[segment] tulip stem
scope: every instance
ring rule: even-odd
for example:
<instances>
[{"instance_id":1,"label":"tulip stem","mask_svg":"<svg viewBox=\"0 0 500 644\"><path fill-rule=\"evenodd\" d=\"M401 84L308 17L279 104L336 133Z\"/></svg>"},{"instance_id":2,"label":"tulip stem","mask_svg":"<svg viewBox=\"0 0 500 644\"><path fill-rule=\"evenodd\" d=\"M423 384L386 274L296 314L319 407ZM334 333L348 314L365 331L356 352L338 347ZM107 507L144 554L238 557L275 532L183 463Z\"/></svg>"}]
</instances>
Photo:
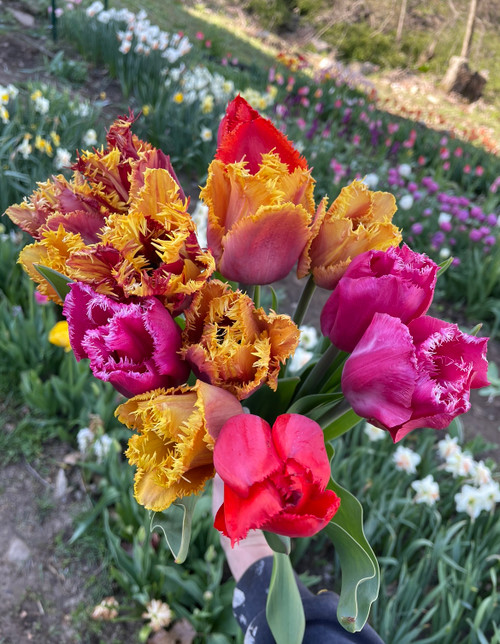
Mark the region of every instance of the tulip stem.
<instances>
[{"instance_id":1,"label":"tulip stem","mask_svg":"<svg viewBox=\"0 0 500 644\"><path fill-rule=\"evenodd\" d=\"M312 275L310 275L303 289L298 303L293 317L293 320L297 326L300 326L306 313L311 299L315 291L316 287L314 280Z\"/></svg>"},{"instance_id":2,"label":"tulip stem","mask_svg":"<svg viewBox=\"0 0 500 644\"><path fill-rule=\"evenodd\" d=\"M339 350L332 343L325 351L310 372L300 387L300 396L302 397L311 393L316 393L321 390L320 384L329 368L332 364L339 353Z\"/></svg>"}]
</instances>

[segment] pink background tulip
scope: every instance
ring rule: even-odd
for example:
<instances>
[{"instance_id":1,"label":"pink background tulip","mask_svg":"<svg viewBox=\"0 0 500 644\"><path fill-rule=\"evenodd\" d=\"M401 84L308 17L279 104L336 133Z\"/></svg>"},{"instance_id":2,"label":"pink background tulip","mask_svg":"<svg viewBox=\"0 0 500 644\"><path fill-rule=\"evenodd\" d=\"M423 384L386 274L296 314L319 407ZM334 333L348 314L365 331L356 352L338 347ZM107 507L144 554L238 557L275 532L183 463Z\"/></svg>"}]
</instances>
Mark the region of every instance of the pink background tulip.
<instances>
[{"instance_id":1,"label":"pink background tulip","mask_svg":"<svg viewBox=\"0 0 500 644\"><path fill-rule=\"evenodd\" d=\"M63 312L68 321L71 346L77 359L88 358L95 377L109 382L126 397L134 396L159 387L167 388L184 383L189 373L189 366L177 355L181 345L181 330L158 299L150 297L127 303L117 301L96 292L86 284L76 283L71 285L71 291L66 297Z\"/></svg>"},{"instance_id":2,"label":"pink background tulip","mask_svg":"<svg viewBox=\"0 0 500 644\"><path fill-rule=\"evenodd\" d=\"M457 326L429 316L420 317L406 325L399 319L383 313L376 313L371 323L345 364L342 376L342 391L356 413L375 425L389 431L394 441L398 441L414 428L425 427L444 429L458 415L468 411L470 407L469 397L471 388L479 388L488 384L486 353L487 338L478 338L461 332Z\"/></svg>"},{"instance_id":3,"label":"pink background tulip","mask_svg":"<svg viewBox=\"0 0 500 644\"><path fill-rule=\"evenodd\" d=\"M326 303L321 314L321 328L323 335L327 336L337 348L349 352L353 350L367 328L376 312L385 313L398 318L405 324L427 312L433 297L438 267L432 260L425 255L414 252L405 245L401 248L392 247L385 251L369 251L360 255L353 260Z\"/></svg>"},{"instance_id":4,"label":"pink background tulip","mask_svg":"<svg viewBox=\"0 0 500 644\"><path fill-rule=\"evenodd\" d=\"M260 417L250 414L243 414L229 419L222 427L214 448L214 461L215 469L224 482L224 502L216 516L214 526L231 539L232 544L246 537L249 530L259 528L290 537L303 537L315 534L325 527L339 507L340 500L333 491L325 489L330 479L330 467L325 448L322 430L315 421L297 414L285 414L278 417L272 427Z\"/></svg>"}]
</instances>

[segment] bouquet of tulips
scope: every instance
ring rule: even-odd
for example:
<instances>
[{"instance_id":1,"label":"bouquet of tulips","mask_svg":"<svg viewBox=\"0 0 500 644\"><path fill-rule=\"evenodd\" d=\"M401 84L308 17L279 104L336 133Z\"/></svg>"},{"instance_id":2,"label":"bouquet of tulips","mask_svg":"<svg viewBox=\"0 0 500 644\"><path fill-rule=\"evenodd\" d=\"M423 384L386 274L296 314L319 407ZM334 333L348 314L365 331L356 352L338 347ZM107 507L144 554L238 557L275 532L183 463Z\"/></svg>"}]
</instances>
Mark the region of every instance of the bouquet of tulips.
<instances>
[{"instance_id":1,"label":"bouquet of tulips","mask_svg":"<svg viewBox=\"0 0 500 644\"><path fill-rule=\"evenodd\" d=\"M397 207L392 194L370 191L362 181L354 181L329 205L326 197L315 204L312 170L287 138L238 95L228 106L218 132L217 150L200 195L207 207L207 247L200 245L188 201L167 155L132 134L133 116L118 118L108 131L106 149L81 152L70 181L61 175L40 184L30 199L7 209L9 218L35 239L21 251L20 262L43 294L62 306L75 359L88 359L95 378L110 382L125 399L116 409L117 418L132 431L126 455L135 470L136 501L157 514L180 505L185 513L182 536L174 554L181 563L188 553L190 516L197 496L216 472L224 482L224 501L216 515L214 527L236 544L253 529L262 529L277 555L268 601L268 621L277 642L302 641L304 616L289 561L290 538L308 537L325 530L334 543L343 570L338 619L347 630L360 631L378 594L379 572L376 559L364 535L360 502L337 482L331 442L365 418L398 441L416 427L441 429L470 408L469 390L487 385L486 339L463 333L457 326L427 315L441 266L407 247L392 219ZM286 369L299 343L299 328L316 285L331 292L318 321L323 335L320 350L295 374ZM276 312L277 300L271 286L272 306L266 311L260 305L261 288L287 277L293 269L306 282L293 318ZM281 593L282 610L276 610L276 593Z\"/></svg>"}]
</instances>

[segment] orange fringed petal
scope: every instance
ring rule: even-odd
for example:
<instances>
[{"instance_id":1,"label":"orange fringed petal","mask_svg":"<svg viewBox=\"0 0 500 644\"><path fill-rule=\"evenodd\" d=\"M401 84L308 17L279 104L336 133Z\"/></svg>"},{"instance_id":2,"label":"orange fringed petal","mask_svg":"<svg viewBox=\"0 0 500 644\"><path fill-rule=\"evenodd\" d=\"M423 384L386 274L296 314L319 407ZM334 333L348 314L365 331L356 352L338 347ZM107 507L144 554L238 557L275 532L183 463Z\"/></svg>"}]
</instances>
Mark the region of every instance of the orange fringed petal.
<instances>
[{"instance_id":1,"label":"orange fringed petal","mask_svg":"<svg viewBox=\"0 0 500 644\"><path fill-rule=\"evenodd\" d=\"M201 492L206 481L214 475L213 458L214 438L228 418L243 412L240 403L231 395L205 383L198 382L194 387L181 387L169 389L158 389L132 398L117 408L116 414L120 422L139 433L130 438L126 454L131 465L137 465L134 490L137 501L148 509L159 511L166 509L175 499Z\"/></svg>"},{"instance_id":2,"label":"orange fringed petal","mask_svg":"<svg viewBox=\"0 0 500 644\"><path fill-rule=\"evenodd\" d=\"M251 299L239 291L235 292L221 282L212 279L195 297L189 309L185 312L186 324L183 334L182 356L189 361L198 377L230 392L241 400L246 398L266 382L271 388L275 389L281 364L294 352L299 340L299 331L290 318L272 313L268 315L261 309L256 310Z\"/></svg>"},{"instance_id":3,"label":"orange fringed petal","mask_svg":"<svg viewBox=\"0 0 500 644\"><path fill-rule=\"evenodd\" d=\"M401 231L391 222L396 209L394 196L388 193L370 191L362 181L355 181L344 189L326 212L326 198L319 204L311 230L310 238L299 260L297 274L300 279L311 272L317 285L331 291L336 285L353 258L360 254L369 250L385 250L392 246L397 246L402 240Z\"/></svg>"}]
</instances>

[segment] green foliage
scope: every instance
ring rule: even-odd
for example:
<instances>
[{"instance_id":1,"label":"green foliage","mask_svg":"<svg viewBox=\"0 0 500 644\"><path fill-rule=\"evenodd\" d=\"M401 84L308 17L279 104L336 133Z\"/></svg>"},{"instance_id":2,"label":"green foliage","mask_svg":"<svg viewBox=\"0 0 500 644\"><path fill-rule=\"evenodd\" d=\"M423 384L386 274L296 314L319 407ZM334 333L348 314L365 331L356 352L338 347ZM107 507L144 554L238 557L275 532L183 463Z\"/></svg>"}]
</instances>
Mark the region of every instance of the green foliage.
<instances>
[{"instance_id":1,"label":"green foliage","mask_svg":"<svg viewBox=\"0 0 500 644\"><path fill-rule=\"evenodd\" d=\"M55 76L75 84L81 84L85 82L87 78L87 65L82 61L77 61L67 57L63 51L59 51L47 65L48 71Z\"/></svg>"},{"instance_id":2,"label":"green foliage","mask_svg":"<svg viewBox=\"0 0 500 644\"><path fill-rule=\"evenodd\" d=\"M249 0L248 5L249 11L255 13L263 26L270 29L279 30L287 27L291 20L295 3L290 0Z\"/></svg>"},{"instance_id":3,"label":"green foliage","mask_svg":"<svg viewBox=\"0 0 500 644\"><path fill-rule=\"evenodd\" d=\"M381 33L374 34L367 23L338 23L323 36L336 50L340 59L344 61L367 61L385 67L397 67L404 64L405 60L401 53L395 48L393 36Z\"/></svg>"}]
</instances>

